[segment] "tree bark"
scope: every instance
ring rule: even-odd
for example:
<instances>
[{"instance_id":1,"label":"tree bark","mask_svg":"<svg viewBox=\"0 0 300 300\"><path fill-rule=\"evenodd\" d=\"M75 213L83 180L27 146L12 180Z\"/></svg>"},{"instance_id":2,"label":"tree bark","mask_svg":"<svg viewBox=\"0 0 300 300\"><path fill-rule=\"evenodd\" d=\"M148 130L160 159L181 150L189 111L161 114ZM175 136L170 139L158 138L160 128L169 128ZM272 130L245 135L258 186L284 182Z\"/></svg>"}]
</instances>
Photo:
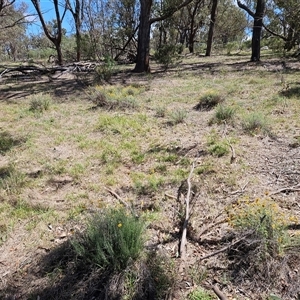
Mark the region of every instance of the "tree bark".
<instances>
[{"instance_id":1,"label":"tree bark","mask_svg":"<svg viewBox=\"0 0 300 300\"><path fill-rule=\"evenodd\" d=\"M257 0L256 9L255 13L252 12L247 6L243 4L238 0L237 1L237 3L239 7L245 10L248 14L254 18L253 32L252 35L252 50L251 61L260 61L260 47L261 35L263 24L263 19L265 12L266 5L266 1L264 0Z\"/></svg>"},{"instance_id":2,"label":"tree bark","mask_svg":"<svg viewBox=\"0 0 300 300\"><path fill-rule=\"evenodd\" d=\"M192 2L194 0L186 0L177 6L175 6L171 9L164 15L155 18L151 18L151 9L153 4L153 0L140 0L140 20L138 36L138 40L137 59L135 67L133 71L139 73L146 72L150 72L149 58L150 56L150 33L151 25L156 22L161 21L170 17L177 11Z\"/></svg>"},{"instance_id":3,"label":"tree bark","mask_svg":"<svg viewBox=\"0 0 300 300\"><path fill-rule=\"evenodd\" d=\"M213 42L214 29L217 15L217 12L218 0L213 0L211 11L211 17L209 30L208 35L207 45L206 52L205 56L209 56L211 55L211 51Z\"/></svg>"},{"instance_id":4,"label":"tree bark","mask_svg":"<svg viewBox=\"0 0 300 300\"><path fill-rule=\"evenodd\" d=\"M137 59L135 67L133 71L139 73L146 72L150 72L149 58L150 54L150 33L151 23L150 21L151 9L153 2L152 0L140 0L140 21L138 35L138 40Z\"/></svg>"}]
</instances>

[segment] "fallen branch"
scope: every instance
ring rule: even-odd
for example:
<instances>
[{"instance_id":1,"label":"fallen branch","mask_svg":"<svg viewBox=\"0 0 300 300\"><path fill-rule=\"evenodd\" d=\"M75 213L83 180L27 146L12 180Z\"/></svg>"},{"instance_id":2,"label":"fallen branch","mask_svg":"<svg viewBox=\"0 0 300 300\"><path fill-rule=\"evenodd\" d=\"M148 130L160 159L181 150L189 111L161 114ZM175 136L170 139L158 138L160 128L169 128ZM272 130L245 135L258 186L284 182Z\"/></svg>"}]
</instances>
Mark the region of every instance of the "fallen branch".
<instances>
[{"instance_id":1,"label":"fallen branch","mask_svg":"<svg viewBox=\"0 0 300 300\"><path fill-rule=\"evenodd\" d=\"M185 214L185 218L183 226L182 235L181 240L179 253L182 260L185 260L186 258L186 244L187 228L189 220L190 214L190 206L191 186L191 178L195 167L195 163L193 161L192 166L189 175L187 179L188 189L187 194L185 200L186 205Z\"/></svg>"},{"instance_id":2,"label":"fallen branch","mask_svg":"<svg viewBox=\"0 0 300 300\"><path fill-rule=\"evenodd\" d=\"M127 204L117 193L110 189L106 187L103 188L106 190L113 196L122 203L125 207L129 208L128 202Z\"/></svg>"},{"instance_id":3,"label":"fallen branch","mask_svg":"<svg viewBox=\"0 0 300 300\"><path fill-rule=\"evenodd\" d=\"M220 300L228 300L228 298L221 292L217 286L218 285L215 285L211 286L212 289L213 290Z\"/></svg>"},{"instance_id":4,"label":"fallen branch","mask_svg":"<svg viewBox=\"0 0 300 300\"><path fill-rule=\"evenodd\" d=\"M273 192L269 194L270 196L284 192L295 192L300 191L300 187L299 184L298 185L289 187L285 187L276 191Z\"/></svg>"},{"instance_id":5,"label":"fallen branch","mask_svg":"<svg viewBox=\"0 0 300 300\"><path fill-rule=\"evenodd\" d=\"M253 234L253 231L252 231L248 233L239 239L220 249L214 252L204 256L200 258L200 262L201 261L205 259L209 258L218 254L226 251L243 240L245 239L252 234Z\"/></svg>"}]
</instances>

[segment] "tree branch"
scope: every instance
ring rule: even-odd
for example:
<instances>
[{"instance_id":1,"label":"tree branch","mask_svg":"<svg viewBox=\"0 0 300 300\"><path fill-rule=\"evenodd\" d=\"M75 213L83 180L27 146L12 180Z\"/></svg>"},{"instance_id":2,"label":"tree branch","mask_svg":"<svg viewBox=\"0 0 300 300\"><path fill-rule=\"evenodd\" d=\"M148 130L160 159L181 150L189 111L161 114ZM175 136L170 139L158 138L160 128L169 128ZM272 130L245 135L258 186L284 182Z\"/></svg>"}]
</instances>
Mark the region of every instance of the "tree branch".
<instances>
[{"instance_id":1,"label":"tree branch","mask_svg":"<svg viewBox=\"0 0 300 300\"><path fill-rule=\"evenodd\" d=\"M238 6L247 12L250 16L254 18L255 17L255 13L253 12L245 5L238 0L237 1Z\"/></svg>"}]
</instances>

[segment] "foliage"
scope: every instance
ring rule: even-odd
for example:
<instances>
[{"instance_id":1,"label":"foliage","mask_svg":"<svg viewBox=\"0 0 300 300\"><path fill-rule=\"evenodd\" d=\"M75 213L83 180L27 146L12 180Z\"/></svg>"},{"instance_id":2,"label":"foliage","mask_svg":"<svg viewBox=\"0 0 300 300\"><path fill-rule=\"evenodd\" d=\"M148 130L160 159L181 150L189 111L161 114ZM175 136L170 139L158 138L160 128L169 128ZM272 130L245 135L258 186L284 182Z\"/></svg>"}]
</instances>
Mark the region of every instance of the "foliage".
<instances>
[{"instance_id":1,"label":"foliage","mask_svg":"<svg viewBox=\"0 0 300 300\"><path fill-rule=\"evenodd\" d=\"M73 239L72 244L79 260L103 269L120 270L124 270L130 262L136 260L140 255L142 251L144 242L143 238L144 228L142 220L120 208L118 209L112 209L99 213L89 220L88 226L86 232L80 237Z\"/></svg>"},{"instance_id":2,"label":"foliage","mask_svg":"<svg viewBox=\"0 0 300 300\"><path fill-rule=\"evenodd\" d=\"M210 293L201 288L198 288L196 289L190 293L189 292L188 299L191 300L211 300L215 299Z\"/></svg>"},{"instance_id":3,"label":"foliage","mask_svg":"<svg viewBox=\"0 0 300 300\"><path fill-rule=\"evenodd\" d=\"M109 81L116 70L115 66L116 64L114 60L109 56L107 54L104 59L104 63L101 65L96 67L95 71L96 73L96 80L100 79L99 80L101 81L103 80L105 81Z\"/></svg>"},{"instance_id":4,"label":"foliage","mask_svg":"<svg viewBox=\"0 0 300 300\"><path fill-rule=\"evenodd\" d=\"M242 127L245 132L252 134L256 134L260 133L267 134L271 131L270 130L267 119L266 118L264 115L258 112L252 112L254 113L250 113L243 118L242 123Z\"/></svg>"},{"instance_id":5,"label":"foliage","mask_svg":"<svg viewBox=\"0 0 300 300\"><path fill-rule=\"evenodd\" d=\"M253 230L255 234L261 238L265 247L265 251L272 255L282 254L283 250L289 243L289 237L287 231L287 226L288 224L297 222L297 218L293 216L287 216L280 208L276 202L269 198L258 198L251 202L248 198L238 200L238 205L233 207L229 212L229 223L235 228L242 230Z\"/></svg>"},{"instance_id":6,"label":"foliage","mask_svg":"<svg viewBox=\"0 0 300 300\"><path fill-rule=\"evenodd\" d=\"M39 94L32 95L30 98L30 105L29 110L35 113L40 114L44 112L45 111L49 110L50 105L52 101L52 99L50 95L48 94L39 93Z\"/></svg>"},{"instance_id":7,"label":"foliage","mask_svg":"<svg viewBox=\"0 0 300 300\"><path fill-rule=\"evenodd\" d=\"M210 123L221 123L224 121L232 121L234 117L236 112L236 108L230 106L226 106L223 104L218 104L215 111L214 115L210 121Z\"/></svg>"},{"instance_id":8,"label":"foliage","mask_svg":"<svg viewBox=\"0 0 300 300\"><path fill-rule=\"evenodd\" d=\"M220 93L216 91L212 90L211 90L202 95L198 103L194 108L197 110L201 110L206 111L211 109L224 101L224 99Z\"/></svg>"},{"instance_id":9,"label":"foliage","mask_svg":"<svg viewBox=\"0 0 300 300\"><path fill-rule=\"evenodd\" d=\"M229 154L229 149L228 142L225 140L224 139L220 139L216 133L212 132L213 133L209 135L207 139L208 150L208 154L209 153L214 156L219 157L226 155L228 152Z\"/></svg>"},{"instance_id":10,"label":"foliage","mask_svg":"<svg viewBox=\"0 0 300 300\"><path fill-rule=\"evenodd\" d=\"M5 131L1 131L0 134L0 154L4 154L12 148L17 145L21 142L22 142L22 140L14 138L11 134Z\"/></svg>"},{"instance_id":11,"label":"foliage","mask_svg":"<svg viewBox=\"0 0 300 300\"><path fill-rule=\"evenodd\" d=\"M158 62L159 63L164 65L164 67L168 68L170 64L174 63L178 58L178 54L179 50L178 46L173 45L169 44L164 44L158 48L154 55L154 60Z\"/></svg>"},{"instance_id":12,"label":"foliage","mask_svg":"<svg viewBox=\"0 0 300 300\"><path fill-rule=\"evenodd\" d=\"M92 87L88 89L87 93L87 97L97 106L95 107L100 107L108 110L117 109L125 110L126 109L134 109L138 107L138 104L134 98L137 94L141 93L142 89L141 88L137 88L133 86L123 87L115 87L107 88L100 86L95 86L97 87Z\"/></svg>"},{"instance_id":13,"label":"foliage","mask_svg":"<svg viewBox=\"0 0 300 300\"><path fill-rule=\"evenodd\" d=\"M175 110L170 113L170 117L171 119L170 123L174 125L181 123L183 123L187 116L187 111L183 109L179 109Z\"/></svg>"}]
</instances>

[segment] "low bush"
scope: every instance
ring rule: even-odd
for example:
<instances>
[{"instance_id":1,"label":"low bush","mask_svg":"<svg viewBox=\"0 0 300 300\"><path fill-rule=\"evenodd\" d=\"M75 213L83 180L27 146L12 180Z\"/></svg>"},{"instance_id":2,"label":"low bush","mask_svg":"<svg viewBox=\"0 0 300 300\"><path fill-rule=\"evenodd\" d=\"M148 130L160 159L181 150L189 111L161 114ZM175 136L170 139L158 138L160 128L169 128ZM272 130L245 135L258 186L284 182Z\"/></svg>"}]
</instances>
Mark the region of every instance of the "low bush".
<instances>
[{"instance_id":1,"label":"low bush","mask_svg":"<svg viewBox=\"0 0 300 300\"><path fill-rule=\"evenodd\" d=\"M224 101L224 99L220 93L216 91L209 91L207 92L201 96L199 101L197 105L194 108L194 109L199 110L206 111L210 110L216 106Z\"/></svg>"},{"instance_id":2,"label":"low bush","mask_svg":"<svg viewBox=\"0 0 300 300\"><path fill-rule=\"evenodd\" d=\"M143 249L144 241L143 237L144 231L144 225L142 221L134 215L127 212L123 209L111 209L95 216L89 220L88 226L86 232L80 237L72 241L72 244L79 259L85 263L93 265L100 268L118 271L124 270L128 265L129 262L137 259L140 255Z\"/></svg>"}]
</instances>

